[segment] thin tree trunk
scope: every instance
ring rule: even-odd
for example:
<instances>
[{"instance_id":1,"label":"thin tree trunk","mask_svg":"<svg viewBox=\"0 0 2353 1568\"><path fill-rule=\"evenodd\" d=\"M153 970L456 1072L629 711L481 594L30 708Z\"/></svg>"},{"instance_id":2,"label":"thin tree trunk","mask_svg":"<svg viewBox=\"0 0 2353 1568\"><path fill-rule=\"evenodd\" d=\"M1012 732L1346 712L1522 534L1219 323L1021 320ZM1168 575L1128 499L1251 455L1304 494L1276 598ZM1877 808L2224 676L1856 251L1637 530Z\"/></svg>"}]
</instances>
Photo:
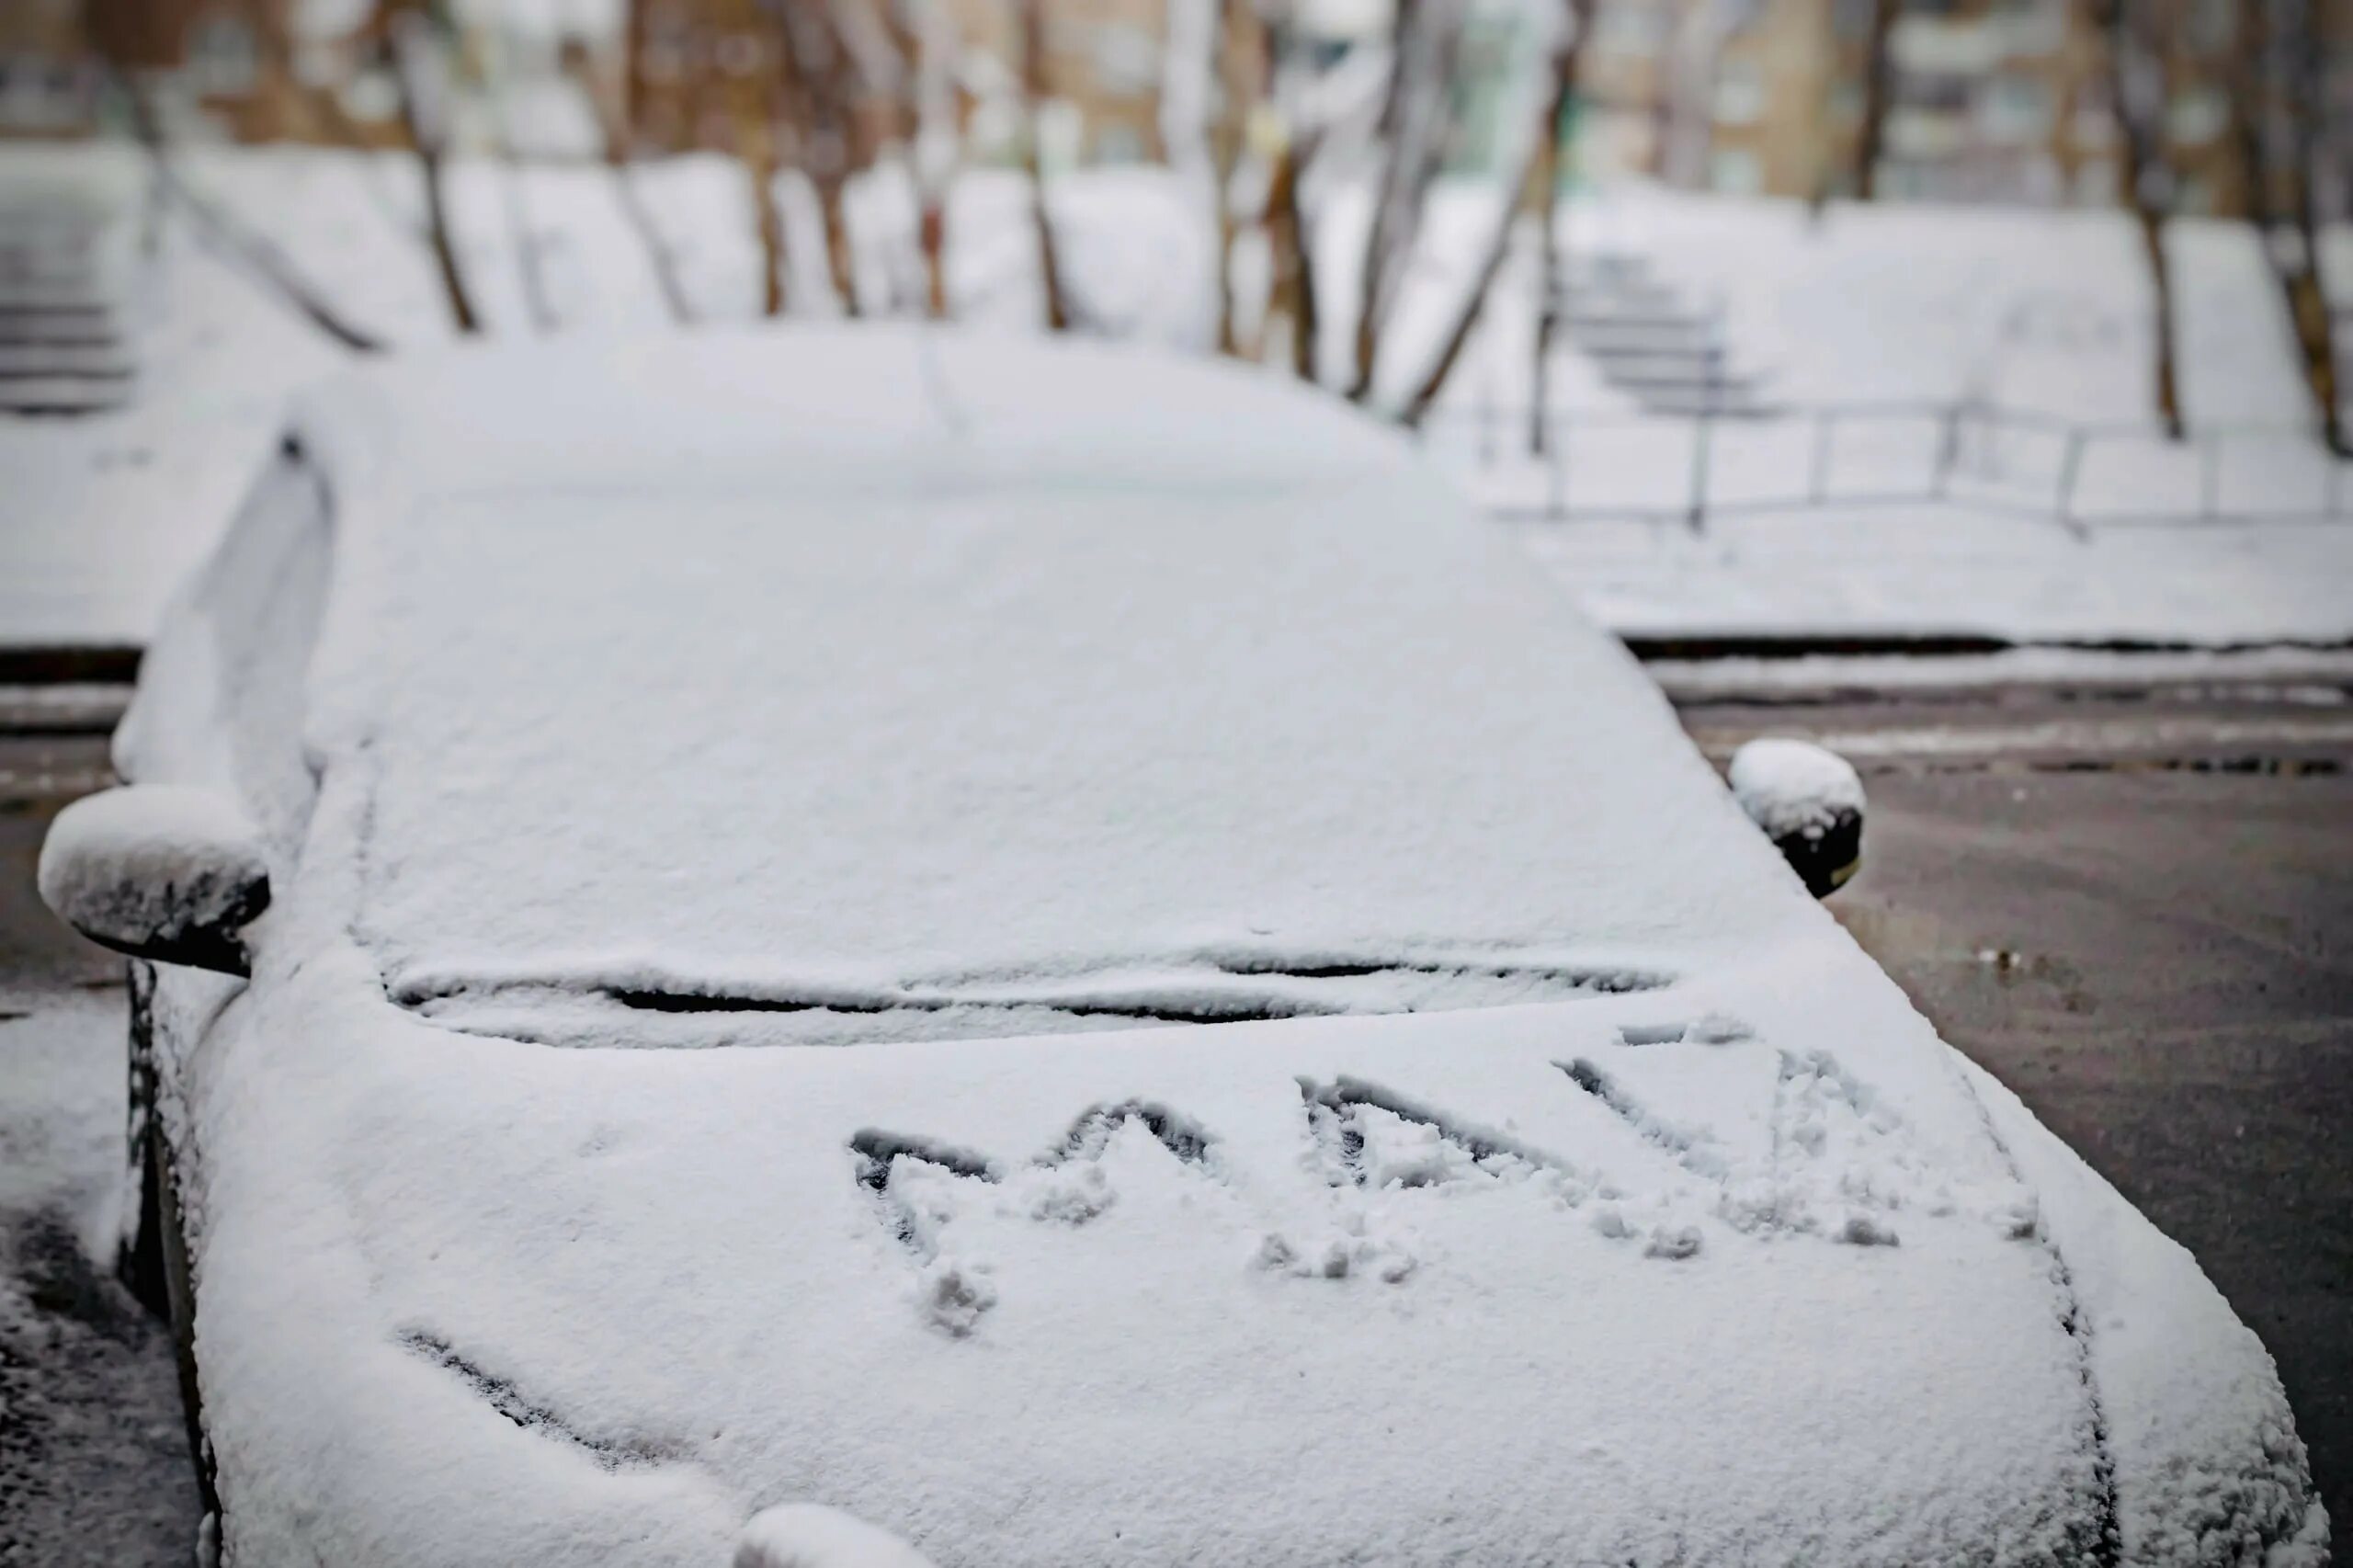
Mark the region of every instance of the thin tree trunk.
<instances>
[{"instance_id":1,"label":"thin tree trunk","mask_svg":"<svg viewBox=\"0 0 2353 1568\"><path fill-rule=\"evenodd\" d=\"M1444 386L1482 314L1485 299L1509 256L1511 236L1518 216L1518 205L1516 199L1507 200L1498 228L1470 293L1449 333L1437 360L1401 414L1401 422L1409 427L1419 427Z\"/></svg>"},{"instance_id":2,"label":"thin tree trunk","mask_svg":"<svg viewBox=\"0 0 2353 1568\"><path fill-rule=\"evenodd\" d=\"M1305 222L1299 187L1312 148L1302 144L1307 139L1294 135L1287 139L1270 182L1267 202L1267 232L1276 267L1268 317L1281 314L1290 324L1290 347L1292 369L1301 380L1317 382L1318 296L1313 270L1313 236Z\"/></svg>"},{"instance_id":3,"label":"thin tree trunk","mask_svg":"<svg viewBox=\"0 0 2353 1568\"><path fill-rule=\"evenodd\" d=\"M1022 73L1026 129L1024 153L1047 324L1051 332L1068 331L1071 321L1061 272L1056 239L1047 199L1040 140L1040 117L1046 96L1045 19L1043 0L1021 0L1020 20L1023 55Z\"/></svg>"},{"instance_id":4,"label":"thin tree trunk","mask_svg":"<svg viewBox=\"0 0 2353 1568\"><path fill-rule=\"evenodd\" d=\"M933 320L947 319L950 310L946 263L948 189L957 159L953 85L954 24L940 0L933 0L922 12L912 41L918 53L913 74L913 130L910 138L911 167L918 205L917 244L925 278L925 311Z\"/></svg>"},{"instance_id":5,"label":"thin tree trunk","mask_svg":"<svg viewBox=\"0 0 2353 1568\"><path fill-rule=\"evenodd\" d=\"M846 52L829 13L814 6L787 2L771 7L782 57L782 79L790 87L801 165L814 192L820 214L829 281L844 314L854 319L862 313L856 284L855 258L847 229L844 196L850 159Z\"/></svg>"},{"instance_id":6,"label":"thin tree trunk","mask_svg":"<svg viewBox=\"0 0 2353 1568\"><path fill-rule=\"evenodd\" d=\"M756 147L746 162L762 267L762 315L767 318L779 318L786 312L788 262L784 222L775 192L778 165L772 151L770 134L764 125L758 131Z\"/></svg>"},{"instance_id":7,"label":"thin tree trunk","mask_svg":"<svg viewBox=\"0 0 2353 1568\"><path fill-rule=\"evenodd\" d=\"M594 80L585 54L566 61L583 94L597 110L603 144L603 153L624 219L640 238L672 323L681 325L692 324L696 317L678 273L676 258L646 208L631 176L632 120L627 104L635 102L638 93L634 66L623 108L610 106Z\"/></svg>"},{"instance_id":8,"label":"thin tree trunk","mask_svg":"<svg viewBox=\"0 0 2353 1568\"><path fill-rule=\"evenodd\" d=\"M2307 381L2326 446L2337 457L2348 456L2347 438L2339 407L2334 320L2320 268L2320 236L2313 191L2320 159L2324 91L2320 62L2321 53L2313 0L2303 0L2289 58L2292 78L2287 98L2294 147L2292 215L2297 240L2292 264L2281 275Z\"/></svg>"},{"instance_id":9,"label":"thin tree trunk","mask_svg":"<svg viewBox=\"0 0 2353 1568\"><path fill-rule=\"evenodd\" d=\"M2180 402L2176 339L2173 278L2165 239L2163 210L2145 202L2135 202L2135 216L2151 274L2154 296L2155 367L2154 371L2154 396L2159 416L2169 439L2180 441L2187 434Z\"/></svg>"},{"instance_id":10,"label":"thin tree trunk","mask_svg":"<svg viewBox=\"0 0 2353 1568\"><path fill-rule=\"evenodd\" d=\"M1384 153L1373 187L1373 204L1359 277L1358 303L1353 346L1353 376L1347 396L1361 402L1370 390L1378 345L1379 301L1383 290L1396 191L1404 174L1405 101L1409 87L1408 52L1420 6L1412 0L1397 0L1392 26L1390 71L1375 131L1376 142Z\"/></svg>"},{"instance_id":11,"label":"thin tree trunk","mask_svg":"<svg viewBox=\"0 0 2353 1568\"><path fill-rule=\"evenodd\" d=\"M754 233L761 260L761 314L767 319L780 317L786 310L788 270L784 222L774 193L779 166L776 150L776 134L766 97L754 84L739 80L727 83L726 93L737 157L745 168L752 210Z\"/></svg>"},{"instance_id":12,"label":"thin tree trunk","mask_svg":"<svg viewBox=\"0 0 2353 1568\"><path fill-rule=\"evenodd\" d=\"M1247 54L1254 34L1240 24L1248 0L1220 0L1218 21L1221 94L1211 147L1218 301L1217 352L1229 357L1240 355L1232 262L1239 228L1233 210L1233 183L1240 165L1249 109L1256 97L1251 83L1259 75L1249 69Z\"/></svg>"},{"instance_id":13,"label":"thin tree trunk","mask_svg":"<svg viewBox=\"0 0 2353 1568\"><path fill-rule=\"evenodd\" d=\"M1559 24L1564 36L1555 39L1552 51L1552 78L1544 132L1540 141L1536 165L1540 231L1537 308L1529 441L1531 453L1541 458L1549 449L1551 351L1559 320L1559 194L1561 153L1576 89L1583 45L1592 20L1592 0L1564 0Z\"/></svg>"},{"instance_id":14,"label":"thin tree trunk","mask_svg":"<svg viewBox=\"0 0 2353 1568\"><path fill-rule=\"evenodd\" d=\"M1449 96L1456 74L1464 20L1464 6L1454 0L1421 0L1413 29L1400 39L1402 83L1393 143L1395 152L1380 194L1375 223L1380 232L1368 242L1363 298L1358 312L1358 370L1347 392L1353 402L1370 398L1381 342L1418 246L1429 192L1442 170L1453 128Z\"/></svg>"},{"instance_id":15,"label":"thin tree trunk","mask_svg":"<svg viewBox=\"0 0 2353 1568\"><path fill-rule=\"evenodd\" d=\"M1506 188L1498 222L1470 292L1460 306L1454 323L1444 338L1439 355L1401 413L1400 421L1409 427L1418 427L1439 394L1482 315L1485 301L1508 257L1520 203L1543 138L1540 131Z\"/></svg>"},{"instance_id":16,"label":"thin tree trunk","mask_svg":"<svg viewBox=\"0 0 2353 1568\"><path fill-rule=\"evenodd\" d=\"M1881 158L1885 125L1893 96L1893 68L1891 43L1902 0L1873 0L1865 46L1862 107L1855 153L1854 187L1857 199L1869 202L1878 199L1878 166Z\"/></svg>"},{"instance_id":17,"label":"thin tree trunk","mask_svg":"<svg viewBox=\"0 0 2353 1568\"><path fill-rule=\"evenodd\" d=\"M2165 54L2159 41L2140 36L2130 0L2102 0L2101 20L2107 31L2112 101L2124 151L2125 196L2132 210L2149 267L2154 293L2154 402L2168 438L2178 441L2186 436L2178 384L2173 278L2165 240L2165 222L2172 197L2172 173L2162 140L2166 100L2164 77Z\"/></svg>"},{"instance_id":18,"label":"thin tree trunk","mask_svg":"<svg viewBox=\"0 0 2353 1568\"><path fill-rule=\"evenodd\" d=\"M456 331L471 336L483 329L456 254L448 210L445 165L447 98L450 86L431 22L413 10L395 17L389 39L401 115L408 141L419 163L426 201L427 243Z\"/></svg>"}]
</instances>

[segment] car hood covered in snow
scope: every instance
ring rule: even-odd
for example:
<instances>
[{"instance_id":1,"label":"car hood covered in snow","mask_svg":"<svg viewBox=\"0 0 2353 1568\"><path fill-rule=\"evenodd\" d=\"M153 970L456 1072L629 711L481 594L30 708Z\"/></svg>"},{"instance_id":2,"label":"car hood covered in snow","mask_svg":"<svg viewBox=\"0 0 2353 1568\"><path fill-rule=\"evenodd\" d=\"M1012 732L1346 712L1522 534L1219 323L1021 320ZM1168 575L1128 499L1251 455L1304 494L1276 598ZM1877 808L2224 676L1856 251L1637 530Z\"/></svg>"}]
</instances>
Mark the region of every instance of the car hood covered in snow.
<instances>
[{"instance_id":1,"label":"car hood covered in snow","mask_svg":"<svg viewBox=\"0 0 2353 1568\"><path fill-rule=\"evenodd\" d=\"M336 576L310 696L316 801L295 882L255 930L255 969L180 1074L199 1265L197 1352L234 1562L722 1564L755 1511L788 1501L840 1506L955 1564L1392 1562L2317 1562L2328 1533L2268 1358L2184 1255L1949 1048L1780 867L1625 657L1515 569L1386 437L1246 375L1010 345L795 333L767 341L579 352L572 380L485 358L343 392L307 426L336 498ZM530 423L504 447L481 435L488 413L548 384L593 387L563 444ZM548 506L585 442L576 507Z\"/></svg>"}]
</instances>

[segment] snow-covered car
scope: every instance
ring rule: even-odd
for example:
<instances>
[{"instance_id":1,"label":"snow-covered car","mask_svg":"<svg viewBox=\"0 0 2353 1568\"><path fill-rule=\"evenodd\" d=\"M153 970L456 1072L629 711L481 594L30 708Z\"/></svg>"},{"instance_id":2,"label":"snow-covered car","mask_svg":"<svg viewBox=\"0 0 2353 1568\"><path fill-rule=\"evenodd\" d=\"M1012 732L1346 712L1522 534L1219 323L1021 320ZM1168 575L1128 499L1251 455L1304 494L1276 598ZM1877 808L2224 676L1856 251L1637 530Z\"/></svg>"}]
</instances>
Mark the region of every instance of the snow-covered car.
<instances>
[{"instance_id":1,"label":"snow-covered car","mask_svg":"<svg viewBox=\"0 0 2353 1568\"><path fill-rule=\"evenodd\" d=\"M230 533L155 638L116 750L126 786L60 818L43 885L85 928L134 951L144 1213L133 1269L170 1298L192 1372L221 1555L236 1568L608 1564L843 1562L892 1537L938 1564L2310 1563L2329 1530L2270 1359L2193 1263L1929 1026L1814 901L1691 746L1644 676L1389 432L1318 396L1240 369L949 335L814 329L458 355L370 374L311 397Z\"/></svg>"}]
</instances>

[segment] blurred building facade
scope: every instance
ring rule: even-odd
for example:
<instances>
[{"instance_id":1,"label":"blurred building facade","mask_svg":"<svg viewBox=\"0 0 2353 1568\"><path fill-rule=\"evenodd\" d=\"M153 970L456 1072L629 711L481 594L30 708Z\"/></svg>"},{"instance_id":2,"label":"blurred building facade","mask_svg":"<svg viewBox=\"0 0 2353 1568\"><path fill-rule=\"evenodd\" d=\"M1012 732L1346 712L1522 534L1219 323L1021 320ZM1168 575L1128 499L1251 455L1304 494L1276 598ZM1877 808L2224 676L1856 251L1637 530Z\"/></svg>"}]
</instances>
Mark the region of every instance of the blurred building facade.
<instances>
[{"instance_id":1,"label":"blurred building facade","mask_svg":"<svg viewBox=\"0 0 2353 1568\"><path fill-rule=\"evenodd\" d=\"M1893 4L1876 195L1892 199L2109 204L2120 183L2107 47L2089 0L1597 0L1574 119L1574 178L1640 175L1689 188L1808 199L1852 192L1880 7ZM1022 0L835 3L816 27L799 0L606 0L602 24L559 31L504 0L429 0L455 23L461 69L497 86L490 135L525 155L592 155L617 135L637 155L704 150L740 154L760 138L786 164L813 153L792 140L846 142L849 165L915 132L905 73L924 69L923 25L947 28L943 94L967 158L986 163L1017 157L1028 131ZM382 18L428 0L7 0L0 6L0 137L88 135L106 113L105 62L168 85L158 98L174 114L233 138L394 144L401 135L397 96L382 54ZM1272 23L1292 58L1329 71L1387 46L1398 0L1037 0L1043 45L1036 131L1049 165L1161 161L1168 39L1185 22ZM2247 19L2264 0L2144 0L2166 41L2167 142L2182 211L2240 214L2246 205L2243 126L2232 87L2244 73ZM1556 0L1463 0L1469 14L1453 89L1457 170L1490 173L1509 152L1521 100L1514 86ZM2311 0L2329 112L2353 118L2353 0Z\"/></svg>"},{"instance_id":2,"label":"blurred building facade","mask_svg":"<svg viewBox=\"0 0 2353 1568\"><path fill-rule=\"evenodd\" d=\"M1586 178L1637 172L1692 188L1800 198L1852 194L1863 123L1875 0L1601 0L1586 68L1586 127L1578 163ZM1888 97L1875 194L1889 199L2107 205L2118 199L2118 151L2106 41L2087 0L1900 0L1888 34ZM2247 193L2233 119L2253 0L2159 0L2154 9L2167 62L2165 144L2178 181L2178 210L2230 216L2245 213ZM2353 106L2353 3L2312 0L2325 104L2341 119Z\"/></svg>"}]
</instances>

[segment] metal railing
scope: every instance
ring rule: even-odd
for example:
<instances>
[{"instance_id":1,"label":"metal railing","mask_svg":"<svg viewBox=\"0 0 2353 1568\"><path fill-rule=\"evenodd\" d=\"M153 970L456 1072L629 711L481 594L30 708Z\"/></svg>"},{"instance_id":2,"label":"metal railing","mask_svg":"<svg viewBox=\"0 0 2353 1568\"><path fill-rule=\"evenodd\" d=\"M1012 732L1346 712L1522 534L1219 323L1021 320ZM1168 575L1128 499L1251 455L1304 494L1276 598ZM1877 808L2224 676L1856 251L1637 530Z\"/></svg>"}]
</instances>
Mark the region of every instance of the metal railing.
<instances>
[{"instance_id":1,"label":"metal railing","mask_svg":"<svg viewBox=\"0 0 2353 1568\"><path fill-rule=\"evenodd\" d=\"M2083 421L1974 400L1832 403L1745 408L1703 406L1690 414L1566 410L1547 418L1543 453L1530 452L1530 413L1483 400L1433 410L1422 438L1442 455L1467 459L1495 516L1519 522L1678 521L1703 534L1711 517L1865 507L1960 506L2048 520L2081 539L2102 528L2342 520L2353 515L2346 462L2331 457L2309 426L2256 422L2201 425L2177 442L2151 424Z\"/></svg>"}]
</instances>

